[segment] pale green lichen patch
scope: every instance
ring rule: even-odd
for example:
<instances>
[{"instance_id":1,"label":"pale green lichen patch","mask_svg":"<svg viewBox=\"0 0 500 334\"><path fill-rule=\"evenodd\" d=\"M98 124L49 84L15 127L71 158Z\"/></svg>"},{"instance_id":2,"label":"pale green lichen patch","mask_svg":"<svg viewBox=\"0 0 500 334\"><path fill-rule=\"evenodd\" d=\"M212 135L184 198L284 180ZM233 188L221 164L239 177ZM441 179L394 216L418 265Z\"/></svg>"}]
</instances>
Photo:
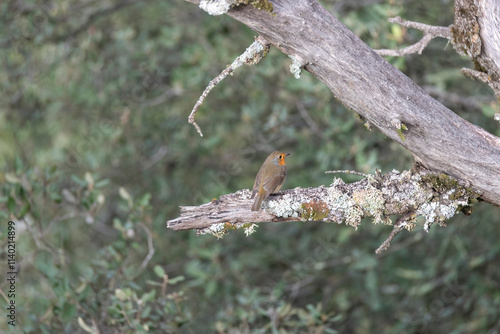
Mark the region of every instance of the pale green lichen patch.
<instances>
[{"instance_id":1,"label":"pale green lichen patch","mask_svg":"<svg viewBox=\"0 0 500 334\"><path fill-rule=\"evenodd\" d=\"M463 186L455 179L443 173L430 173L422 176L419 180L422 186L435 191L435 196L429 201L421 205L416 212L418 215L422 215L426 220L424 226L424 230L428 232L429 228L434 223L442 224L471 203L475 202L478 196L474 191L467 187Z\"/></svg>"},{"instance_id":2,"label":"pale green lichen patch","mask_svg":"<svg viewBox=\"0 0 500 334\"><path fill-rule=\"evenodd\" d=\"M236 1L234 0L201 0L199 7L206 12L211 15L218 16L216 15L221 15L227 12Z\"/></svg>"},{"instance_id":3,"label":"pale green lichen patch","mask_svg":"<svg viewBox=\"0 0 500 334\"><path fill-rule=\"evenodd\" d=\"M290 66L290 71L294 76L296 79L300 79L301 72L302 66L301 62L294 56L293 55L289 55L289 59L290 57L292 59L292 63Z\"/></svg>"},{"instance_id":4,"label":"pale green lichen patch","mask_svg":"<svg viewBox=\"0 0 500 334\"><path fill-rule=\"evenodd\" d=\"M392 224L391 220L383 215L385 202L384 197L382 192L376 188L368 184L367 188L357 191L352 194L352 197L357 204L361 207L363 211L366 215L370 215L374 217L374 224L382 223L387 224Z\"/></svg>"},{"instance_id":5,"label":"pale green lichen patch","mask_svg":"<svg viewBox=\"0 0 500 334\"><path fill-rule=\"evenodd\" d=\"M256 227L257 229L258 225L254 223L249 223L251 224L244 224L245 227L243 227L244 229L245 234L247 237L256 232Z\"/></svg>"},{"instance_id":6,"label":"pale green lichen patch","mask_svg":"<svg viewBox=\"0 0 500 334\"><path fill-rule=\"evenodd\" d=\"M387 200L385 204L385 212L390 214L408 212L416 210L421 204L430 201L433 196L433 192L425 187L422 186L420 176L409 171L400 172L396 170L392 170L389 174L385 176L385 185L382 189L382 193Z\"/></svg>"},{"instance_id":7,"label":"pale green lichen patch","mask_svg":"<svg viewBox=\"0 0 500 334\"><path fill-rule=\"evenodd\" d=\"M206 12L211 15L215 16L225 14L232 7L242 5L250 5L259 10L264 10L274 16L273 7L271 2L267 0L201 0L199 7Z\"/></svg>"},{"instance_id":8,"label":"pale green lichen patch","mask_svg":"<svg viewBox=\"0 0 500 334\"><path fill-rule=\"evenodd\" d=\"M335 178L333 183L328 190L328 207L338 212L342 213L344 220L347 225L354 226L357 230L357 226L361 223L361 219L363 216L363 211L361 207L351 198L340 190L336 188L346 183L340 178Z\"/></svg>"},{"instance_id":9,"label":"pale green lichen patch","mask_svg":"<svg viewBox=\"0 0 500 334\"><path fill-rule=\"evenodd\" d=\"M301 203L307 200L305 197L302 201L296 196L291 196L290 194L286 194L275 200L265 202L265 207L264 209L267 213L272 214L278 217L299 217L300 207L301 207Z\"/></svg>"},{"instance_id":10,"label":"pale green lichen patch","mask_svg":"<svg viewBox=\"0 0 500 334\"><path fill-rule=\"evenodd\" d=\"M243 229L245 234L247 237L255 232L258 225L254 223L232 223L226 222L228 223L220 223L211 225L210 227L198 230L197 234L200 235L211 234L220 239L229 233L229 231L234 230Z\"/></svg>"},{"instance_id":11,"label":"pale green lichen patch","mask_svg":"<svg viewBox=\"0 0 500 334\"><path fill-rule=\"evenodd\" d=\"M222 223L217 223L219 224L214 224L209 227L204 229L198 230L197 234L200 235L211 234L215 236L219 239L223 238L228 232L224 225L226 224Z\"/></svg>"},{"instance_id":12,"label":"pale green lichen patch","mask_svg":"<svg viewBox=\"0 0 500 334\"><path fill-rule=\"evenodd\" d=\"M451 189L438 200L422 204L417 211L417 214L425 217L426 221L424 225L424 229L427 233L432 223L437 223L441 224L455 215L460 209L468 204L468 200L452 200L450 199L456 191L455 189Z\"/></svg>"}]
</instances>

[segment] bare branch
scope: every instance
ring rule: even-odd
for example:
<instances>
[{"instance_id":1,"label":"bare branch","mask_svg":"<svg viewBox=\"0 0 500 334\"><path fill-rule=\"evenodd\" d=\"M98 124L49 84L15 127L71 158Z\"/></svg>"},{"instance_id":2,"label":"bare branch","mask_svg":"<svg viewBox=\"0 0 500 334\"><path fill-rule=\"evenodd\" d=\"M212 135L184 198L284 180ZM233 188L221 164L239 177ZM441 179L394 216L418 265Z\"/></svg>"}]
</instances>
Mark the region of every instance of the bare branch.
<instances>
[{"instance_id":1,"label":"bare branch","mask_svg":"<svg viewBox=\"0 0 500 334\"><path fill-rule=\"evenodd\" d=\"M415 214L413 213L409 213L398 219L398 220L394 225L392 232L390 233L388 237L382 244L374 253L379 254L384 251L388 249L392 240L403 228L412 229L414 224L410 222L414 220L415 220Z\"/></svg>"},{"instance_id":2,"label":"bare branch","mask_svg":"<svg viewBox=\"0 0 500 334\"><path fill-rule=\"evenodd\" d=\"M154 255L155 254L155 250L153 244L153 238L151 230L145 225L141 223L141 226L146 233L147 234L148 244L148 253L144 259L141 265L140 270L144 270L151 259Z\"/></svg>"},{"instance_id":3,"label":"bare branch","mask_svg":"<svg viewBox=\"0 0 500 334\"><path fill-rule=\"evenodd\" d=\"M462 68L461 71L464 75L472 79L477 79L489 85L495 92L500 99L500 81L496 81L492 79L492 76L485 72L483 72L467 68Z\"/></svg>"},{"instance_id":4,"label":"bare branch","mask_svg":"<svg viewBox=\"0 0 500 334\"><path fill-rule=\"evenodd\" d=\"M412 28L420 30L424 32L422 39L418 42L407 47L398 50L386 49L375 50L379 55L386 56L402 56L415 53L421 54L422 52L432 39L438 37L447 38L449 41L452 37L451 26L447 27L443 27L427 25L422 23L404 20L399 17L391 18L390 17L389 22L394 23L401 25L405 27Z\"/></svg>"},{"instance_id":5,"label":"bare branch","mask_svg":"<svg viewBox=\"0 0 500 334\"><path fill-rule=\"evenodd\" d=\"M197 112L212 89L225 78L233 72L244 64L252 65L258 63L263 56L260 56L260 52L264 51L264 57L269 47L267 44L261 42L264 40L257 38L246 50L243 54L236 58L231 65L230 65L225 69L216 77L211 81L202 94L198 100L188 118L188 122L194 125L198 133L203 137L203 135L199 126L195 121L195 117Z\"/></svg>"},{"instance_id":6,"label":"bare branch","mask_svg":"<svg viewBox=\"0 0 500 334\"><path fill-rule=\"evenodd\" d=\"M334 174L339 173L350 174L366 177L370 176L367 174L355 171L347 170L334 170L332 171L325 171L325 174Z\"/></svg>"},{"instance_id":7,"label":"bare branch","mask_svg":"<svg viewBox=\"0 0 500 334\"><path fill-rule=\"evenodd\" d=\"M500 101L500 22L499 18L500 10L500 1L494 0L455 0L454 8L455 12L452 43L454 48L458 53L469 57L474 64L475 70L461 71L466 75L472 78L476 78L486 83L492 88L496 96Z\"/></svg>"}]
</instances>

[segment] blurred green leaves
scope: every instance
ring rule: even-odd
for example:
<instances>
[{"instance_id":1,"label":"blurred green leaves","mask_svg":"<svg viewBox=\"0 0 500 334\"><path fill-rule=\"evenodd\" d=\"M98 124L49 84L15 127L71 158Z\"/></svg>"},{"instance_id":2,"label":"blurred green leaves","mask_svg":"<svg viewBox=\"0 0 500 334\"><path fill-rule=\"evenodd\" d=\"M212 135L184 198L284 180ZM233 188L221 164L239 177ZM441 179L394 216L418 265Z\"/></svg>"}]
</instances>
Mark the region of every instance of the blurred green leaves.
<instances>
[{"instance_id":1,"label":"blurred green leaves","mask_svg":"<svg viewBox=\"0 0 500 334\"><path fill-rule=\"evenodd\" d=\"M495 260L500 255L496 209L480 205L472 217L456 217L446 229L400 234L383 257L372 254L391 230L387 227L364 224L357 231L338 224L265 224L249 238L237 233L220 241L188 232L166 231L165 221L178 215L178 205L199 205L223 194L252 186L256 172L269 152L278 149L293 153L287 161L289 173L285 187L329 185L333 179L324 170L347 169L366 171L412 168L412 156L375 130L367 131L360 120L338 103L327 88L304 70L299 81L289 73L290 60L275 48L256 66L245 67L216 87L200 109L197 119L206 136L201 140L186 118L207 83L244 51L256 34L228 17L211 17L185 1L109 1L99 3L71 2L11 2L0 5L0 191L0 242L5 245L6 221L16 220L16 245L20 275L18 302L19 328L26 333L85 332L145 333L150 332L362 333L441 332L484 332L498 326L500 294L496 284L500 276ZM445 104L487 130L499 134L490 119L496 107L488 100L489 89L456 74L469 63L439 41L433 41L421 56L388 59L420 85L436 86ZM397 48L416 42L420 33L387 23L387 17L398 15L410 20L446 26L452 23L452 0L437 2L428 1L352 2L323 0L323 4L373 48ZM449 92L479 100L477 113L446 97Z\"/></svg>"}]
</instances>

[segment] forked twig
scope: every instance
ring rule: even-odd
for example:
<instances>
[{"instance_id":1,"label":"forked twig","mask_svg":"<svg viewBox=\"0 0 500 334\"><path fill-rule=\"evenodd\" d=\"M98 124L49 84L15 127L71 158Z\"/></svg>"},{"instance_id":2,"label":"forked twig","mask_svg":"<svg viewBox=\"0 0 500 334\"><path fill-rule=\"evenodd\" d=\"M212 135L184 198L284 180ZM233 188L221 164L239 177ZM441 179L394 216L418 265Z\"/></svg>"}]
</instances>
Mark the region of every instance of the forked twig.
<instances>
[{"instance_id":1,"label":"forked twig","mask_svg":"<svg viewBox=\"0 0 500 334\"><path fill-rule=\"evenodd\" d=\"M436 37L441 37L450 40L452 37L451 25L450 27L433 26L417 22L409 21L401 19L401 17L397 17L388 19L390 23L395 23L405 27L421 30L424 34L420 41L409 46L401 49L396 50L388 49L383 49L375 50L379 55L384 56L402 56L415 53L421 54L430 41Z\"/></svg>"}]
</instances>

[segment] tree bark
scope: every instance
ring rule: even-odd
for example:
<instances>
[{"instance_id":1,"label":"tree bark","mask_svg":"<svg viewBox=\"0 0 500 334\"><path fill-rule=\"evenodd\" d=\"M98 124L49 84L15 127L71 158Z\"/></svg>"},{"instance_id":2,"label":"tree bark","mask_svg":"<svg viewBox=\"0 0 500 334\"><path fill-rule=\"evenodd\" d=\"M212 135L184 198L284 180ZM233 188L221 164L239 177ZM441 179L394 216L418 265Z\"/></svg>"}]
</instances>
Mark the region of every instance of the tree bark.
<instances>
[{"instance_id":1,"label":"tree bark","mask_svg":"<svg viewBox=\"0 0 500 334\"><path fill-rule=\"evenodd\" d=\"M486 201L500 206L500 139L481 128L461 118L430 96L410 79L378 55L346 27L330 14L316 0L273 0L274 16L265 11L257 9L249 5L240 5L229 10L227 14L255 31L270 44L303 63L304 68L328 86L339 101L356 112L390 138L403 146L412 153L416 161L431 170L444 172L470 185ZM195 3L200 1L188 0Z\"/></svg>"},{"instance_id":2,"label":"tree bark","mask_svg":"<svg viewBox=\"0 0 500 334\"><path fill-rule=\"evenodd\" d=\"M452 43L454 47L460 54L468 56L474 63L476 69L462 69L463 73L473 78L480 79L489 85L494 91L500 101L500 2L495 0L455 0L455 19L452 27L453 35Z\"/></svg>"}]
</instances>

